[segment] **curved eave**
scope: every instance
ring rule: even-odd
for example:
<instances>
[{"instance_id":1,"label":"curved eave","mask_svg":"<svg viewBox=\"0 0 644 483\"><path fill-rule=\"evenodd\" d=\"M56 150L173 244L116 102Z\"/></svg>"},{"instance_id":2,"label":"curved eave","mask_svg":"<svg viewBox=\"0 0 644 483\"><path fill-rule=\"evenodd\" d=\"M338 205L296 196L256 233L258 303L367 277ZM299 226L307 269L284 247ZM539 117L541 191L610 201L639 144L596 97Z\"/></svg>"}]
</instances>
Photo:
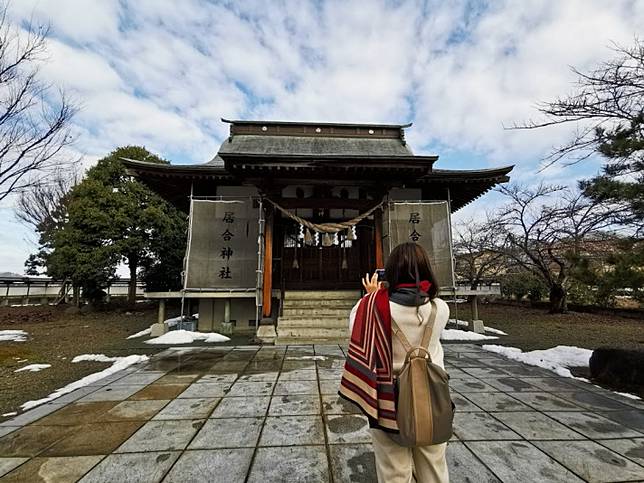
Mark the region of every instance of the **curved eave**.
<instances>
[{"instance_id":1,"label":"curved eave","mask_svg":"<svg viewBox=\"0 0 644 483\"><path fill-rule=\"evenodd\" d=\"M358 123L338 123L320 122L308 121L304 122L292 121L268 121L264 120L260 121L256 120L232 120L224 118L220 118L222 122L230 124L245 125L272 125L295 126L303 125L337 127L363 127L368 128L370 127L379 128L402 129L411 127L413 123L399 124Z\"/></svg>"},{"instance_id":2,"label":"curved eave","mask_svg":"<svg viewBox=\"0 0 644 483\"><path fill-rule=\"evenodd\" d=\"M232 179L235 178L222 167L207 164L195 165L177 165L153 163L142 161L133 160L125 158L120 158L129 174L136 176L144 175L165 178L211 179Z\"/></svg>"},{"instance_id":3,"label":"curved eave","mask_svg":"<svg viewBox=\"0 0 644 483\"><path fill-rule=\"evenodd\" d=\"M450 188L451 207L451 211L455 212L471 203L485 194L499 184L507 182L510 180L509 174L514 167L513 165L503 167L477 170L456 170L436 169L430 174L422 178L419 182L422 186L431 187L433 185L437 187L443 187L447 184Z\"/></svg>"}]
</instances>

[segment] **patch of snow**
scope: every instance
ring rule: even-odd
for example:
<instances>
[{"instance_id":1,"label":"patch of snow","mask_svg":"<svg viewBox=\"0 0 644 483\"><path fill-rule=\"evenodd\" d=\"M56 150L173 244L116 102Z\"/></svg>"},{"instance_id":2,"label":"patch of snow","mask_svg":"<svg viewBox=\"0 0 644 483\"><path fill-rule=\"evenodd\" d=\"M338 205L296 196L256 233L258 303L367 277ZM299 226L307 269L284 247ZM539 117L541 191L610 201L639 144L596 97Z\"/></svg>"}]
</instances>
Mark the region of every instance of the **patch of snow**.
<instances>
[{"instance_id":1,"label":"patch of snow","mask_svg":"<svg viewBox=\"0 0 644 483\"><path fill-rule=\"evenodd\" d=\"M170 345L179 344L187 344L192 343L197 340L201 340L207 343L228 342L230 338L214 332L210 333L206 333L183 330L173 330L161 336L145 341L145 343L150 344Z\"/></svg>"},{"instance_id":2,"label":"patch of snow","mask_svg":"<svg viewBox=\"0 0 644 483\"><path fill-rule=\"evenodd\" d=\"M102 354L86 354L75 357L72 362L88 361L113 362L111 366L101 371L88 375L57 390L48 396L38 400L29 401L20 406L23 410L27 410L37 406L51 401L82 387L88 386L92 383L124 369L134 364L145 362L149 360L149 357L144 355L133 355L122 357L108 357Z\"/></svg>"},{"instance_id":3,"label":"patch of snow","mask_svg":"<svg viewBox=\"0 0 644 483\"><path fill-rule=\"evenodd\" d=\"M10 412L2 414L2 417L7 417L14 416L18 414L17 412Z\"/></svg>"},{"instance_id":4,"label":"patch of snow","mask_svg":"<svg viewBox=\"0 0 644 483\"><path fill-rule=\"evenodd\" d=\"M615 391L612 391L615 393L619 395L630 399L639 400L643 400L642 398L638 396L633 394Z\"/></svg>"},{"instance_id":5,"label":"patch of snow","mask_svg":"<svg viewBox=\"0 0 644 483\"><path fill-rule=\"evenodd\" d=\"M486 332L488 332L499 335L507 336L508 334L501 330L495 328L489 327L486 326L485 329Z\"/></svg>"},{"instance_id":6,"label":"patch of snow","mask_svg":"<svg viewBox=\"0 0 644 483\"><path fill-rule=\"evenodd\" d=\"M25 366L14 371L15 373L27 371L32 372L38 372L44 369L51 367L51 364L32 364Z\"/></svg>"},{"instance_id":7,"label":"patch of snow","mask_svg":"<svg viewBox=\"0 0 644 483\"><path fill-rule=\"evenodd\" d=\"M496 345L482 345L483 349L500 354L508 358L534 366L541 367L552 371L561 376L571 378L575 378L568 368L571 367L588 367L592 350L571 346L557 346L549 349L524 352L518 348Z\"/></svg>"},{"instance_id":8,"label":"patch of snow","mask_svg":"<svg viewBox=\"0 0 644 483\"><path fill-rule=\"evenodd\" d=\"M467 327L469 326L469 322L464 320L456 319L449 319L448 322L449 323L459 326L463 326ZM485 326L485 331L488 332L498 335L509 335L503 331L500 330L492 327Z\"/></svg>"},{"instance_id":9,"label":"patch of snow","mask_svg":"<svg viewBox=\"0 0 644 483\"><path fill-rule=\"evenodd\" d=\"M182 320L182 316L176 316L178 317L171 318L164 321L164 322L168 327L172 327L177 325ZM183 316L183 320L196 319L198 320L199 316L198 312L197 314L194 314L190 317Z\"/></svg>"},{"instance_id":10,"label":"patch of snow","mask_svg":"<svg viewBox=\"0 0 644 483\"><path fill-rule=\"evenodd\" d=\"M141 331L127 337L127 339L132 339L148 335L151 333L151 328L148 328Z\"/></svg>"},{"instance_id":11,"label":"patch of snow","mask_svg":"<svg viewBox=\"0 0 644 483\"><path fill-rule=\"evenodd\" d=\"M27 340L29 334L23 330L0 330L0 341L6 341L23 342Z\"/></svg>"},{"instance_id":12,"label":"patch of snow","mask_svg":"<svg viewBox=\"0 0 644 483\"><path fill-rule=\"evenodd\" d=\"M465 331L457 329L443 329L440 338L442 340L471 340L469 341L483 340L498 339L498 337L493 336L489 336L470 331Z\"/></svg>"}]
</instances>

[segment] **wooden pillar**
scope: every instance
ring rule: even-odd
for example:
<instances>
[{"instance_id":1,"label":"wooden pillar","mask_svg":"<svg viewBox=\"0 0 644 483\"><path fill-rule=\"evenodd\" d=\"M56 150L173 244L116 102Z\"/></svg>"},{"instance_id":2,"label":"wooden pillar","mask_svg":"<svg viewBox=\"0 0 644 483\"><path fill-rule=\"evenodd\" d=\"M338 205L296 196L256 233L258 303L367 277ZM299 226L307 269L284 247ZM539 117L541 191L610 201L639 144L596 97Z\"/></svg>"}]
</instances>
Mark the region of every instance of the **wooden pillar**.
<instances>
[{"instance_id":1,"label":"wooden pillar","mask_svg":"<svg viewBox=\"0 0 644 483\"><path fill-rule=\"evenodd\" d=\"M272 281L273 275L272 271L273 259L273 233L274 211L273 206L268 203L264 205L266 210L264 229L264 252L263 275L263 297L262 318L270 318L272 310Z\"/></svg>"},{"instance_id":2,"label":"wooden pillar","mask_svg":"<svg viewBox=\"0 0 644 483\"><path fill-rule=\"evenodd\" d=\"M374 221L375 225L374 229L375 241L375 256L376 268L384 268L383 244L382 235L382 226L383 222L382 209L377 209L374 213Z\"/></svg>"}]
</instances>

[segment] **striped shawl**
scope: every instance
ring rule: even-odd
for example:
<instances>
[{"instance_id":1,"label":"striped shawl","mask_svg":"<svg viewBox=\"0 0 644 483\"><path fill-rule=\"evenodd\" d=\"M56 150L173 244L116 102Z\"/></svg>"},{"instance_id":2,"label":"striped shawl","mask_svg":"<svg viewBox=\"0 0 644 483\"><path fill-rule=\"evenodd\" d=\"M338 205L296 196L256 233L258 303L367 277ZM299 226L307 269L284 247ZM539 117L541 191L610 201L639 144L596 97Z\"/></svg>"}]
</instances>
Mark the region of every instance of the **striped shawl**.
<instances>
[{"instance_id":1,"label":"striped shawl","mask_svg":"<svg viewBox=\"0 0 644 483\"><path fill-rule=\"evenodd\" d=\"M392 432L398 432L394 394L391 325L388 293L386 289L380 289L363 297L358 306L340 386L339 395L357 404L369 419L370 426Z\"/></svg>"}]
</instances>

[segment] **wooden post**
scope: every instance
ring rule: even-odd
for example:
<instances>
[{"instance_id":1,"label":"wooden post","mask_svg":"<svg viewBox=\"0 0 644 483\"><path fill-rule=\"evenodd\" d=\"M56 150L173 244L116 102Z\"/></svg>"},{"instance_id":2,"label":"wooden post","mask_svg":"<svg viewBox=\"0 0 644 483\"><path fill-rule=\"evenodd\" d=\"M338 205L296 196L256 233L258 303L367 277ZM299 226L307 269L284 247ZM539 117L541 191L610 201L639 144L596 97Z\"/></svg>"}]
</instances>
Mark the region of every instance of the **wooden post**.
<instances>
[{"instance_id":1,"label":"wooden post","mask_svg":"<svg viewBox=\"0 0 644 483\"><path fill-rule=\"evenodd\" d=\"M382 235L382 224L383 222L382 209L377 209L374 213L374 221L375 227L374 231L375 239L375 256L376 268L384 268L383 244Z\"/></svg>"},{"instance_id":2,"label":"wooden post","mask_svg":"<svg viewBox=\"0 0 644 483\"><path fill-rule=\"evenodd\" d=\"M262 318L270 318L272 310L272 282L273 274L272 270L273 252L273 231L274 211L272 206L268 204L265 204L266 210L264 230L264 253L263 276L263 297Z\"/></svg>"}]
</instances>

